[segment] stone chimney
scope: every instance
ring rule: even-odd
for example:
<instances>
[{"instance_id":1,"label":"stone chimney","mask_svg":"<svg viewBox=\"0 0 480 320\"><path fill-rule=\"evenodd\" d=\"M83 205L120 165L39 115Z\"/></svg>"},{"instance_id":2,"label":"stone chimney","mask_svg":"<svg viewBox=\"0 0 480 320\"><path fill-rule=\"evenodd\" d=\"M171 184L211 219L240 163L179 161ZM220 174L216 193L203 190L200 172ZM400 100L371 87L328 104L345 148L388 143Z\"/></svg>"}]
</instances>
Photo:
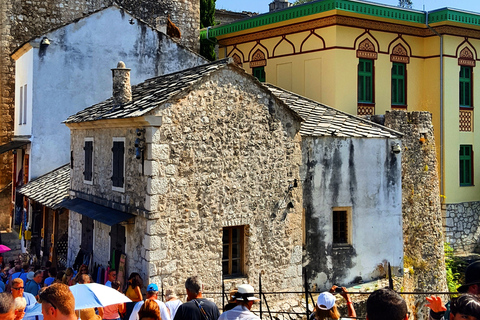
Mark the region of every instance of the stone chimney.
<instances>
[{"instance_id":1,"label":"stone chimney","mask_svg":"<svg viewBox=\"0 0 480 320\"><path fill-rule=\"evenodd\" d=\"M269 4L269 12L271 12L287 8L293 5L291 2L290 4L288 0L275 0Z\"/></svg>"},{"instance_id":2,"label":"stone chimney","mask_svg":"<svg viewBox=\"0 0 480 320\"><path fill-rule=\"evenodd\" d=\"M130 81L130 69L126 68L124 61L119 61L116 68L112 69L113 85L113 99L115 105L121 105L126 103L132 100L132 95Z\"/></svg>"}]
</instances>

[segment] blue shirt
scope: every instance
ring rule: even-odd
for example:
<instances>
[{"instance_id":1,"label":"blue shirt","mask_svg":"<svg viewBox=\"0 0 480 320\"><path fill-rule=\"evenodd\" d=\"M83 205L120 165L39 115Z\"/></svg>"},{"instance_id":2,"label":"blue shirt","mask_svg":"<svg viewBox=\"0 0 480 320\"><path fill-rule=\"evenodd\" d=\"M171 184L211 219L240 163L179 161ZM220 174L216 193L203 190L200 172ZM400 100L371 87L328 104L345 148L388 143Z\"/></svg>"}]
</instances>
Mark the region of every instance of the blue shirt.
<instances>
[{"instance_id":1,"label":"blue shirt","mask_svg":"<svg viewBox=\"0 0 480 320\"><path fill-rule=\"evenodd\" d=\"M24 292L23 296L26 300L27 303L26 304L25 312L29 311L30 310L35 306L37 302L35 297L31 294L27 292ZM36 316L33 316L29 317L24 317L23 320L36 320L37 318Z\"/></svg>"},{"instance_id":2,"label":"blue shirt","mask_svg":"<svg viewBox=\"0 0 480 320\"><path fill-rule=\"evenodd\" d=\"M50 277L49 277L45 279L44 282L45 286L48 286L52 284L55 279L56 278Z\"/></svg>"},{"instance_id":3,"label":"blue shirt","mask_svg":"<svg viewBox=\"0 0 480 320\"><path fill-rule=\"evenodd\" d=\"M32 294L34 296L36 296L37 295L39 290L40 290L40 285L33 280L28 280L26 284L24 290L24 292Z\"/></svg>"}]
</instances>

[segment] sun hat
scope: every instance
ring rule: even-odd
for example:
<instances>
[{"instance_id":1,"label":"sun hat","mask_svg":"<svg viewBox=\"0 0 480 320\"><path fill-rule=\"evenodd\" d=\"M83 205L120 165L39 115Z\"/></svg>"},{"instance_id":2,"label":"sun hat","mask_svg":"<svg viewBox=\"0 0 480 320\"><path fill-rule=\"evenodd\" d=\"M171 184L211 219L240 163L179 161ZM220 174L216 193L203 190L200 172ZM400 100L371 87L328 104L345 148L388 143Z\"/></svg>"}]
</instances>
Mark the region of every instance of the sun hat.
<instances>
[{"instance_id":1,"label":"sun hat","mask_svg":"<svg viewBox=\"0 0 480 320\"><path fill-rule=\"evenodd\" d=\"M324 292L320 294L317 299L317 304L318 308L324 310L328 310L332 308L335 304L335 297L329 292Z\"/></svg>"},{"instance_id":2,"label":"sun hat","mask_svg":"<svg viewBox=\"0 0 480 320\"><path fill-rule=\"evenodd\" d=\"M152 283L153 284L149 284L147 288L147 292L158 292L158 286L156 284Z\"/></svg>"},{"instance_id":3,"label":"sun hat","mask_svg":"<svg viewBox=\"0 0 480 320\"><path fill-rule=\"evenodd\" d=\"M249 300L250 301L260 300L259 298L255 297L254 296L254 290L252 286L248 284L243 284L238 286L238 290L236 294L234 295L236 300L241 301Z\"/></svg>"},{"instance_id":4,"label":"sun hat","mask_svg":"<svg viewBox=\"0 0 480 320\"><path fill-rule=\"evenodd\" d=\"M35 272L31 271L29 273L28 271L27 278L29 280L33 280L34 278L34 276Z\"/></svg>"},{"instance_id":5,"label":"sun hat","mask_svg":"<svg viewBox=\"0 0 480 320\"><path fill-rule=\"evenodd\" d=\"M466 268L465 273L465 284L461 286L456 290L459 292L464 293L468 291L468 287L475 284L480 284L480 261L477 261L472 263Z\"/></svg>"}]
</instances>

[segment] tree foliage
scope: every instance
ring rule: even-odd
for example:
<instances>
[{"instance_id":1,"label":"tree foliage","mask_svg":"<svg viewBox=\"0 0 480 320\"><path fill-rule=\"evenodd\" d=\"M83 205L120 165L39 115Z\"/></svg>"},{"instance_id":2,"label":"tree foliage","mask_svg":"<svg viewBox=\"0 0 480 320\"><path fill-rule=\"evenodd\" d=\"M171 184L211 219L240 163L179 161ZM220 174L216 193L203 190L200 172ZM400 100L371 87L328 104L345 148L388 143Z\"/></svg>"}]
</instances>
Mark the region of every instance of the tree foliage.
<instances>
[{"instance_id":1,"label":"tree foliage","mask_svg":"<svg viewBox=\"0 0 480 320\"><path fill-rule=\"evenodd\" d=\"M314 0L296 0L293 4L293 5L297 5L309 2L316 1Z\"/></svg>"},{"instance_id":2,"label":"tree foliage","mask_svg":"<svg viewBox=\"0 0 480 320\"><path fill-rule=\"evenodd\" d=\"M200 28L206 28L215 24L215 0L200 0ZM215 60L216 57L215 52L215 45L211 40L203 39L200 43L200 54L211 61Z\"/></svg>"},{"instance_id":3,"label":"tree foliage","mask_svg":"<svg viewBox=\"0 0 480 320\"><path fill-rule=\"evenodd\" d=\"M399 0L399 7L408 8L410 8L411 9L413 4L412 0Z\"/></svg>"}]
</instances>

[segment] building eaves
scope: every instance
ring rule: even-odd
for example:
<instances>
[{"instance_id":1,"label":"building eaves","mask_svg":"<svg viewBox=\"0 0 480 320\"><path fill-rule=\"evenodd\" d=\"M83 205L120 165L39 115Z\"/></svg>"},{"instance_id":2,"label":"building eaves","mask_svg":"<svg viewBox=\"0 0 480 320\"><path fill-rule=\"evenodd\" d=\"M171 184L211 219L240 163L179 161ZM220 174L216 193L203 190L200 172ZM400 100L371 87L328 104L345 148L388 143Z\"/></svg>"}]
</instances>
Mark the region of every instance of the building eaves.
<instances>
[{"instance_id":1,"label":"building eaves","mask_svg":"<svg viewBox=\"0 0 480 320\"><path fill-rule=\"evenodd\" d=\"M404 135L399 132L378 124L333 108L270 84L264 85L279 99L299 114L306 120L301 124L300 133L303 136L325 136L348 137L381 138L400 138Z\"/></svg>"},{"instance_id":2,"label":"building eaves","mask_svg":"<svg viewBox=\"0 0 480 320\"><path fill-rule=\"evenodd\" d=\"M417 24L424 28L426 20L426 12L418 10L397 7L368 1L354 0L318 0L290 7L278 11L266 13L256 16L240 20L232 23L209 27L200 31L200 39L215 38L235 33L257 28L305 17L311 16L329 11L336 10L342 12L358 14L368 16L374 19L387 19L399 23ZM448 22L455 22L472 27L478 27L480 24L480 14L462 10L447 8L443 8L429 12L428 19L429 23Z\"/></svg>"},{"instance_id":3,"label":"building eaves","mask_svg":"<svg viewBox=\"0 0 480 320\"><path fill-rule=\"evenodd\" d=\"M121 105L115 105L112 98L87 108L69 117L64 123L78 123L82 122L112 119L120 119L144 116L158 106L174 98L178 98L187 93L190 88L204 77L226 66L231 62L228 58L170 74L152 78L132 87L132 101Z\"/></svg>"},{"instance_id":4,"label":"building eaves","mask_svg":"<svg viewBox=\"0 0 480 320\"><path fill-rule=\"evenodd\" d=\"M25 185L17 189L17 192L45 206L53 209L57 209L61 207L60 203L69 197L68 193L70 185L70 165L68 164L62 166L31 181Z\"/></svg>"}]
</instances>

